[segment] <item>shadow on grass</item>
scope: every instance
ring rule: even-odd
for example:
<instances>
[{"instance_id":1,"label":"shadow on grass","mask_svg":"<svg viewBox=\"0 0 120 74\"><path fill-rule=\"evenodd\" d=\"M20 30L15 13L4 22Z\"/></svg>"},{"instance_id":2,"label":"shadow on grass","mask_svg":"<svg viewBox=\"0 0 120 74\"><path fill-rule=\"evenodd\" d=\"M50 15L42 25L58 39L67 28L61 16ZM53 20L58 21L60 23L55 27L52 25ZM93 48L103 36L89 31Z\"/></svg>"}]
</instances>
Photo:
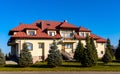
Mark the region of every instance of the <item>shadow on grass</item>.
<instances>
[{"instance_id":1,"label":"shadow on grass","mask_svg":"<svg viewBox=\"0 0 120 74\"><path fill-rule=\"evenodd\" d=\"M39 65L36 64L31 66L33 68L52 68L47 65L41 65L37 64Z\"/></svg>"},{"instance_id":2,"label":"shadow on grass","mask_svg":"<svg viewBox=\"0 0 120 74\"><path fill-rule=\"evenodd\" d=\"M78 66L78 68L83 66L79 65L61 65L61 67L73 67L77 68Z\"/></svg>"},{"instance_id":3,"label":"shadow on grass","mask_svg":"<svg viewBox=\"0 0 120 74\"><path fill-rule=\"evenodd\" d=\"M34 68L54 68L47 65L34 64L33 65L29 67ZM18 65L6 65L2 67L14 68L27 68L25 67L21 67Z\"/></svg>"},{"instance_id":4,"label":"shadow on grass","mask_svg":"<svg viewBox=\"0 0 120 74\"><path fill-rule=\"evenodd\" d=\"M23 68L17 65L5 65L4 67L16 68Z\"/></svg>"}]
</instances>

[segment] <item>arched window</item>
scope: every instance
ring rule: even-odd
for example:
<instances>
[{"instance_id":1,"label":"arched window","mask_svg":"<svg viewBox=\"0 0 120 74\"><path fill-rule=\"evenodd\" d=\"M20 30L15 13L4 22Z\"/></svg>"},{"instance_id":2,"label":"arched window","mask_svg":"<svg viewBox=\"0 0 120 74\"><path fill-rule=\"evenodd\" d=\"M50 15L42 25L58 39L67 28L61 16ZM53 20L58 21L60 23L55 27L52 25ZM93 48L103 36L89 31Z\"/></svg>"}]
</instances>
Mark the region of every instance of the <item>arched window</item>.
<instances>
[{"instance_id":1,"label":"arched window","mask_svg":"<svg viewBox=\"0 0 120 74\"><path fill-rule=\"evenodd\" d=\"M25 42L25 43L27 46L29 50L33 50L33 44L29 42Z\"/></svg>"}]
</instances>

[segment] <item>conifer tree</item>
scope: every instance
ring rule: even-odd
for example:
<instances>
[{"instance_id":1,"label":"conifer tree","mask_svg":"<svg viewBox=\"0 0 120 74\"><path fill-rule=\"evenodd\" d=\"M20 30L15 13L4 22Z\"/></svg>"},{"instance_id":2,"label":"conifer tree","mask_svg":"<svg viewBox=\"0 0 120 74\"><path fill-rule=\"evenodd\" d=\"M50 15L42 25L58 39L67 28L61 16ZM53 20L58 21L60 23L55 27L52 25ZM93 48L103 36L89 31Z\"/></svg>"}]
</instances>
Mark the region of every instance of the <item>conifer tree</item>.
<instances>
[{"instance_id":1,"label":"conifer tree","mask_svg":"<svg viewBox=\"0 0 120 74\"><path fill-rule=\"evenodd\" d=\"M114 54L110 41L110 39L107 39L107 45L106 46L110 53L113 59L114 56Z\"/></svg>"},{"instance_id":2,"label":"conifer tree","mask_svg":"<svg viewBox=\"0 0 120 74\"><path fill-rule=\"evenodd\" d=\"M97 63L98 57L97 50L95 46L95 44L93 38L90 39L91 41L90 40L91 44L93 54L92 52L93 61L93 64L96 65Z\"/></svg>"},{"instance_id":3,"label":"conifer tree","mask_svg":"<svg viewBox=\"0 0 120 74\"><path fill-rule=\"evenodd\" d=\"M83 56L81 62L82 66L89 67L97 65L96 64L96 60L94 56L95 53L94 52L92 48L93 48L91 44L90 38L87 34L86 41L86 47L83 53ZM95 48L94 47L94 49L95 49ZM93 55L93 53L94 53L94 54Z\"/></svg>"},{"instance_id":4,"label":"conifer tree","mask_svg":"<svg viewBox=\"0 0 120 74\"><path fill-rule=\"evenodd\" d=\"M81 62L82 66L86 67L90 67L93 66L92 51L91 53L92 49L92 48L90 44L90 38L87 34L86 41L86 47L83 53L83 56Z\"/></svg>"},{"instance_id":5,"label":"conifer tree","mask_svg":"<svg viewBox=\"0 0 120 74\"><path fill-rule=\"evenodd\" d=\"M74 54L74 59L77 61L83 60L82 59L84 49L83 44L82 45L81 40L79 40L77 47Z\"/></svg>"},{"instance_id":6,"label":"conifer tree","mask_svg":"<svg viewBox=\"0 0 120 74\"><path fill-rule=\"evenodd\" d=\"M116 60L119 60L120 62L120 39L118 45L118 46L116 50L115 55Z\"/></svg>"},{"instance_id":7,"label":"conifer tree","mask_svg":"<svg viewBox=\"0 0 120 74\"><path fill-rule=\"evenodd\" d=\"M0 48L0 66L4 66L5 64L5 57Z\"/></svg>"},{"instance_id":8,"label":"conifer tree","mask_svg":"<svg viewBox=\"0 0 120 74\"><path fill-rule=\"evenodd\" d=\"M62 56L59 50L55 41L56 40L54 40L51 47L49 51L47 62L47 65L51 67L54 67L62 65Z\"/></svg>"},{"instance_id":9,"label":"conifer tree","mask_svg":"<svg viewBox=\"0 0 120 74\"><path fill-rule=\"evenodd\" d=\"M22 67L27 67L32 65L33 63L33 61L31 53L29 51L28 47L26 43L23 44L23 49L21 50L19 59L18 60L18 65Z\"/></svg>"},{"instance_id":10,"label":"conifer tree","mask_svg":"<svg viewBox=\"0 0 120 74\"><path fill-rule=\"evenodd\" d=\"M105 53L102 59L102 61L106 64L109 62L111 62L114 55L113 51L111 47L110 40L108 38L107 41Z\"/></svg>"},{"instance_id":11,"label":"conifer tree","mask_svg":"<svg viewBox=\"0 0 120 74\"><path fill-rule=\"evenodd\" d=\"M108 49L107 47L104 55L102 59L102 60L106 65L107 63L112 61L112 57L109 50Z\"/></svg>"}]
</instances>

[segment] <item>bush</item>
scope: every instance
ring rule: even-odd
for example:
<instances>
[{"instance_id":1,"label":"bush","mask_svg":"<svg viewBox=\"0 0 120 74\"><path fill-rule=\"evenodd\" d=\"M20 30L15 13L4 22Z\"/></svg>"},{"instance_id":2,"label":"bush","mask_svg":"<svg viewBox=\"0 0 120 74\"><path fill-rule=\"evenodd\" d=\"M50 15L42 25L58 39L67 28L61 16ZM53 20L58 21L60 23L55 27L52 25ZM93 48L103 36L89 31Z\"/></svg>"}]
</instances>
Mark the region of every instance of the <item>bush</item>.
<instances>
[{"instance_id":1,"label":"bush","mask_svg":"<svg viewBox=\"0 0 120 74\"><path fill-rule=\"evenodd\" d=\"M4 66L5 64L5 57L0 48L0 66Z\"/></svg>"}]
</instances>

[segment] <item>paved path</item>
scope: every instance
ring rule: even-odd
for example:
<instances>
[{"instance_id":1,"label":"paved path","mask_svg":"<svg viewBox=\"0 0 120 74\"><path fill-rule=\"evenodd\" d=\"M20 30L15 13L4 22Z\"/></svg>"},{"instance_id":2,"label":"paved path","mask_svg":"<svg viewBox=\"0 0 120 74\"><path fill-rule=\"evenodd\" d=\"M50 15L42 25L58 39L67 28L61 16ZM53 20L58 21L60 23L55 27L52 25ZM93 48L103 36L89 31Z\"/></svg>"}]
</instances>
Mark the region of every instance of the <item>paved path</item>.
<instances>
[{"instance_id":1,"label":"paved path","mask_svg":"<svg viewBox=\"0 0 120 74\"><path fill-rule=\"evenodd\" d=\"M0 72L0 74L120 74L120 72L58 72L60 71L56 72L52 72L48 71L50 72Z\"/></svg>"}]
</instances>

